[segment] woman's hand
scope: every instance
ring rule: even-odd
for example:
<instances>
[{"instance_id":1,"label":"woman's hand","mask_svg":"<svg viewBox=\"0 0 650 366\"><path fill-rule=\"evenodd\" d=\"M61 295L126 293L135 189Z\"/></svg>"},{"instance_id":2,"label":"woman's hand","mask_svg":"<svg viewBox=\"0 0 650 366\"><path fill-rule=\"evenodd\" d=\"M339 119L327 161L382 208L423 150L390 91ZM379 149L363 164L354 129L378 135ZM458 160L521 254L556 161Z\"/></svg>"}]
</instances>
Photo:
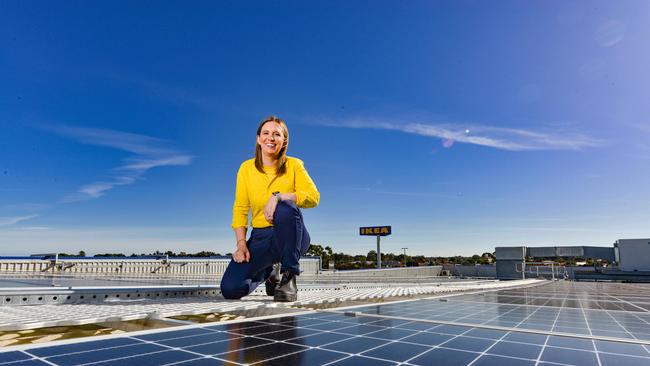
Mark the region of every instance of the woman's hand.
<instances>
[{"instance_id":1,"label":"woman's hand","mask_svg":"<svg viewBox=\"0 0 650 366\"><path fill-rule=\"evenodd\" d=\"M266 220L271 224L273 224L273 217L279 200L278 196L272 195L269 199L266 204L264 210L264 215Z\"/></svg>"},{"instance_id":2,"label":"woman's hand","mask_svg":"<svg viewBox=\"0 0 650 366\"><path fill-rule=\"evenodd\" d=\"M246 247L245 241L243 245L237 245L237 248L233 254L233 260L238 263L247 262L251 261L250 260L250 253L247 246Z\"/></svg>"}]
</instances>

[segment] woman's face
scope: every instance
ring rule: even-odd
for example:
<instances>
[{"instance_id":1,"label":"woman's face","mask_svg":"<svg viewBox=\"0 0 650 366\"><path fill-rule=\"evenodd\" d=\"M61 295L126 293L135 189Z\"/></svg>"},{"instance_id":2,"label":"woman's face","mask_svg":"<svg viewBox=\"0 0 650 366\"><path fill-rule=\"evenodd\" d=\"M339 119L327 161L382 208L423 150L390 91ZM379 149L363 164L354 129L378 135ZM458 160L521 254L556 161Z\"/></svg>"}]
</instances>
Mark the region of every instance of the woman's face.
<instances>
[{"instance_id":1,"label":"woman's face","mask_svg":"<svg viewBox=\"0 0 650 366\"><path fill-rule=\"evenodd\" d=\"M266 155L275 157L279 153L282 148L284 143L285 137L282 132L280 125L278 123L270 121L263 125L259 135L257 137L257 142L260 146L263 153Z\"/></svg>"}]
</instances>

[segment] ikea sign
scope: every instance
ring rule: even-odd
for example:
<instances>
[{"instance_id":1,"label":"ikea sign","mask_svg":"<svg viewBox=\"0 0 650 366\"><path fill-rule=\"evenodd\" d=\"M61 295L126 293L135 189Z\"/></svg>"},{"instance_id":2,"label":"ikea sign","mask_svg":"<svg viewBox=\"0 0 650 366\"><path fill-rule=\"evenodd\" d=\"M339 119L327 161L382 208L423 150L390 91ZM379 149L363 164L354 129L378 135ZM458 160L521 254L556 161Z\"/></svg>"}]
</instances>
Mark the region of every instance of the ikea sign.
<instances>
[{"instance_id":1,"label":"ikea sign","mask_svg":"<svg viewBox=\"0 0 650 366\"><path fill-rule=\"evenodd\" d=\"M360 227L360 235L363 236L386 236L391 234L391 226L376 226L374 227Z\"/></svg>"}]
</instances>

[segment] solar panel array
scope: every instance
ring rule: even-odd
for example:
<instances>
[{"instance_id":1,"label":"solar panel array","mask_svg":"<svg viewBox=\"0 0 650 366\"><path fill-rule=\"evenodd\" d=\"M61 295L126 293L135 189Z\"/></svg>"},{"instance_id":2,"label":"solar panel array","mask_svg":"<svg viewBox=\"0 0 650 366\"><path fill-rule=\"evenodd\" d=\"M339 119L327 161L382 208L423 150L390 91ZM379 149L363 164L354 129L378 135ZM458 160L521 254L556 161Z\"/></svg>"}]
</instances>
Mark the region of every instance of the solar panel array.
<instances>
[{"instance_id":1,"label":"solar panel array","mask_svg":"<svg viewBox=\"0 0 650 366\"><path fill-rule=\"evenodd\" d=\"M484 301L504 303L567 307L590 309L636 311L644 312L650 310L650 297L647 284L633 284L566 282L556 282L556 283L538 288L524 288L500 291L496 293L485 293ZM458 297L458 299L471 298L478 298L472 295Z\"/></svg>"},{"instance_id":2,"label":"solar panel array","mask_svg":"<svg viewBox=\"0 0 650 366\"><path fill-rule=\"evenodd\" d=\"M447 365L533 365L548 362L579 365L637 365L650 365L650 351L643 345L485 329L374 317L350 317L338 314L316 313L305 315L223 325L200 327L177 331L160 332L139 336L40 348L2 354L1 361L13 365L80 365L87 364L118 365L164 365L169 364L194 365L239 364L263 362L268 365L313 365L330 363L334 365L393 364L404 362L414 365L428 365L440 363Z\"/></svg>"},{"instance_id":3,"label":"solar panel array","mask_svg":"<svg viewBox=\"0 0 650 366\"><path fill-rule=\"evenodd\" d=\"M648 313L610 310L588 310L583 308L503 304L472 300L472 294L445 299L427 299L348 309L357 312L355 317L336 312L318 312L226 324L190 326L184 329L141 333L101 340L32 348L0 354L0 365L84 365L88 364L111 365L229 365L262 363L266 365L451 365L582 365L621 366L650 365L650 341L639 337L647 323L640 323ZM625 336L615 341L612 334L601 336L598 332L615 323L609 320L616 315ZM531 294L558 289L552 285L526 290ZM560 331L574 334L568 337L553 334ZM583 318L576 318L576 312L584 312ZM579 328L584 333L574 333Z\"/></svg>"},{"instance_id":4,"label":"solar panel array","mask_svg":"<svg viewBox=\"0 0 650 366\"><path fill-rule=\"evenodd\" d=\"M500 327L532 331L554 332L564 334L582 335L650 341L650 313L639 313L624 311L591 310L576 308L502 304L476 301L468 301L466 296L463 300L448 299L445 303L438 300L422 300L411 302L367 307L356 309L362 313L409 318L415 320L426 320L478 325L489 327Z\"/></svg>"}]
</instances>

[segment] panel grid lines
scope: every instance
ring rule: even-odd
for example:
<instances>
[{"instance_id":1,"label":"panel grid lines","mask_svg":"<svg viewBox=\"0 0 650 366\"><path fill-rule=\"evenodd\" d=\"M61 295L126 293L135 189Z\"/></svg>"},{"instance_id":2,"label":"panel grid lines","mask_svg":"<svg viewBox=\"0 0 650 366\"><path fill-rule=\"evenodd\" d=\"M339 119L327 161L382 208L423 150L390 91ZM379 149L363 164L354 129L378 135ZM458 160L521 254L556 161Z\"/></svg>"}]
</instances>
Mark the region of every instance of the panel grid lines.
<instances>
[{"instance_id":1,"label":"panel grid lines","mask_svg":"<svg viewBox=\"0 0 650 366\"><path fill-rule=\"evenodd\" d=\"M426 299L403 305L392 307L388 304L356 308L363 313L389 316L406 314L407 318L444 322L466 323L512 329L542 331L566 335L591 336L604 339L623 340L638 340L643 343L650 342L650 333L647 313L620 312L616 311L587 309L583 307L564 306L569 301L567 297L560 299L556 296L554 307L525 305L528 307L508 303L472 302L465 301L468 296L479 297L481 295L461 295L436 304L437 299ZM494 312L500 315L496 320L486 320L481 318ZM560 321L549 327L549 323L558 316ZM535 316L530 316L522 322L530 311L536 312ZM489 295L498 297L498 293ZM517 313L509 317L508 313ZM544 309L540 313L537 309ZM620 318L626 319L624 323ZM431 310L435 305L435 311Z\"/></svg>"},{"instance_id":2,"label":"panel grid lines","mask_svg":"<svg viewBox=\"0 0 650 366\"><path fill-rule=\"evenodd\" d=\"M450 351L466 352L461 348L450 346L449 343L459 338L466 339L483 339L476 337L472 337L467 334L471 332L476 328L466 328L446 341L440 344L415 355L410 360L405 360L407 364L412 364L417 365L417 362L413 363L411 361L438 348ZM489 351L500 342L504 342L505 337L512 332L506 332L497 339L489 341L490 345L487 349L481 352L473 352L473 363L486 355L491 355L515 359L525 360L527 359L504 355L494 354ZM409 334L389 340L385 343L362 351L364 352L346 354L343 356L349 358L355 356L373 356L364 354L372 351L390 344L409 344L403 340L413 335ZM327 319L323 322L318 322L313 324L333 324L337 323L344 328L350 325L349 317L339 316L339 318L331 319ZM296 354L306 352L312 349L322 349L322 347L311 347L307 346L305 350L299 350L268 358L261 361L269 361ZM363 319L363 324L369 324L383 322L387 320L392 321L392 319L384 319L376 318L374 319ZM432 329L424 331L416 331L412 334L418 334L432 332L445 326L440 325L436 326L432 325ZM399 326L410 323L404 322L393 326L383 326L384 329L400 329ZM166 338L162 340L189 338L201 336L200 335L185 335L175 338ZM215 359L222 359L218 356L211 356L198 353L193 353L198 357L212 357ZM243 329L253 329L262 327L264 326L257 323ZM169 347L167 349L188 352L188 350L183 348ZM275 324L283 327L281 328L295 328L295 327L283 324ZM308 316L310 315L304 315L296 318L307 319L315 319ZM377 330L366 335L371 338L374 333L381 332L381 330ZM145 341L150 343L165 346L164 344L152 341ZM255 339L270 333L263 333L258 336L251 336ZM253 351L260 346L247 348L248 351ZM359 338L362 336L351 336L346 339L351 339ZM127 362L129 358L121 358L122 362ZM288 342L275 342L271 344L286 343ZM327 350L327 352L338 352L335 350ZM331 333L335 332L323 332L315 334ZM169 363L172 364L182 364L182 362ZM337 343L347 340L344 339L333 343ZM228 332L220 332L222 333L234 335ZM211 329L203 329L207 331L214 331ZM415 324L420 324L417 322L409 322ZM111 347L114 350L119 348ZM373 357L379 360L382 358Z\"/></svg>"},{"instance_id":3,"label":"panel grid lines","mask_svg":"<svg viewBox=\"0 0 650 366\"><path fill-rule=\"evenodd\" d=\"M590 336L593 336L593 333L589 324L584 308L581 307L582 314L584 319L585 319L585 323ZM599 356L598 352L595 353L598 366L602 366L601 360ZM597 350L595 340L592 339L591 341L592 343L592 347Z\"/></svg>"},{"instance_id":4,"label":"panel grid lines","mask_svg":"<svg viewBox=\"0 0 650 366\"><path fill-rule=\"evenodd\" d=\"M520 325L528 319L538 311L540 309L537 309L531 313L526 317L519 322L516 327ZM488 353L490 349L494 348L494 345L495 347L497 343L496 343L489 348L482 354L484 354ZM507 335L511 333L510 332L505 334L498 340L500 341L506 338ZM470 366L480 358L481 357L477 357L475 360L474 359L470 365L467 366ZM538 357L540 357L542 351L540 351L538 355Z\"/></svg>"},{"instance_id":5,"label":"panel grid lines","mask_svg":"<svg viewBox=\"0 0 650 366\"><path fill-rule=\"evenodd\" d=\"M499 296L499 299L494 301L487 301L492 297L491 294L485 294L483 298L479 300L475 295L462 295L454 300L472 303L477 303L481 304L499 302L503 304L509 304L515 306L524 306L533 307L542 306L552 308L579 308L584 306L567 306L563 304L564 299L559 299L556 297L550 299L541 297L538 298L529 296ZM624 301L609 301L617 308L612 308L606 309L601 300L600 305L597 309L592 309L592 303L587 303L586 309L597 310L606 310L614 312L629 313L635 313L648 314L648 310L629 303ZM634 310L621 308L621 303L628 304L632 307L634 307ZM527 299L527 303L522 303L516 302L512 299ZM558 306L557 304L558 300L562 302ZM541 302L535 305L534 302ZM504 300L509 300L509 302L505 302ZM524 300L519 301L523 302Z\"/></svg>"},{"instance_id":6,"label":"panel grid lines","mask_svg":"<svg viewBox=\"0 0 650 366\"><path fill-rule=\"evenodd\" d=\"M633 312L592 307L594 300L589 298L588 292L599 288L598 301L602 301L608 287L614 293L630 291L624 286L612 287L605 285L553 283L542 287L432 299L426 299L297 314L284 314L274 317L224 323L202 324L186 327L55 346L45 346L0 354L0 365L55 365L134 365L138 366L159 365L197 366L220 364L229 365L257 364L274 365L327 365L334 366L374 364L420 366L443 363L470 366L531 365L620 365L650 364L650 337L648 324L650 314L639 311ZM639 304L648 287L632 286L638 293L633 302ZM524 292L520 300L537 304L513 304L513 293ZM542 302L543 292L550 295ZM608 302L618 304L627 300Z\"/></svg>"}]
</instances>

